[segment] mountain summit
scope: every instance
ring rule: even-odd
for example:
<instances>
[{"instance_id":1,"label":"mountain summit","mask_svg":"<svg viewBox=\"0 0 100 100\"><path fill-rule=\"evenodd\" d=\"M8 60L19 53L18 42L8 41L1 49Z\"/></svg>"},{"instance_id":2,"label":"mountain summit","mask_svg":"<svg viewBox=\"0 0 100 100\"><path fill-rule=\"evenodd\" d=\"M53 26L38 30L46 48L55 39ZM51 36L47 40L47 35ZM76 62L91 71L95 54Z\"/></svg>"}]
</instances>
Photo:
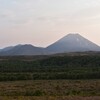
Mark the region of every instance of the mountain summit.
<instances>
[{"instance_id":1,"label":"mountain summit","mask_svg":"<svg viewBox=\"0 0 100 100\"><path fill-rule=\"evenodd\" d=\"M51 45L47 47L47 50L51 51L53 53L57 53L72 52L76 52L91 51L100 51L100 47L94 43L85 38L78 34L68 34L68 35L62 38L56 42Z\"/></svg>"}]
</instances>

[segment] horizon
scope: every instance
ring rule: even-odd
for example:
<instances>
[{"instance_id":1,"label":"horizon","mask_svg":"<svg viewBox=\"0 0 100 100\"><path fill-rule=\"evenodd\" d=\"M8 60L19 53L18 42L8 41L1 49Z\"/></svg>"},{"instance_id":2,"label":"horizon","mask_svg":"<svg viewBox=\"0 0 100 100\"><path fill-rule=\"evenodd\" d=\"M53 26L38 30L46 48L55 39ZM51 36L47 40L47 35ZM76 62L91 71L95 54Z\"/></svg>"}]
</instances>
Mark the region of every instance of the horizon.
<instances>
[{"instance_id":1,"label":"horizon","mask_svg":"<svg viewBox=\"0 0 100 100\"><path fill-rule=\"evenodd\" d=\"M75 1L71 0L27 0L0 0L0 48L3 48L8 46L12 46L20 44L31 44L38 47L46 47L51 44L70 33L78 33L82 36L96 44L100 46L100 27L99 29L100 23L100 0L80 0Z\"/></svg>"}]
</instances>

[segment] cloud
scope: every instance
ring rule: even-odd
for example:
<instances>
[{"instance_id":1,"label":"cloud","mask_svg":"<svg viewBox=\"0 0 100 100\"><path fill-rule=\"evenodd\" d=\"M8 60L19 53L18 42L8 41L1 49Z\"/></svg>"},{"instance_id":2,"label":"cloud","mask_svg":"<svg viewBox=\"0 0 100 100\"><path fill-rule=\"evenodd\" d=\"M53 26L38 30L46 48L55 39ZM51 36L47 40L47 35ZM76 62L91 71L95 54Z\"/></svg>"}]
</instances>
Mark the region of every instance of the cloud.
<instances>
[{"instance_id":1,"label":"cloud","mask_svg":"<svg viewBox=\"0 0 100 100\"><path fill-rule=\"evenodd\" d=\"M73 16L76 20L76 18L79 19L83 19L81 20L86 19L88 20L94 18L98 16L100 16L100 6L97 7L92 7L84 9L81 10L76 12L73 14L72 13L72 18Z\"/></svg>"},{"instance_id":2,"label":"cloud","mask_svg":"<svg viewBox=\"0 0 100 100\"><path fill-rule=\"evenodd\" d=\"M1 2L0 0L1 5L0 3L0 22L4 22L6 24L7 23L12 24L16 24L20 23L18 24L24 23L28 20L33 16L34 8L33 6L35 5L32 5L34 0L33 1L31 0L27 0L29 1L25 0L24 1L22 0L12 0L9 2L5 2L6 0L5 0ZM2 5L4 6L1 6Z\"/></svg>"}]
</instances>

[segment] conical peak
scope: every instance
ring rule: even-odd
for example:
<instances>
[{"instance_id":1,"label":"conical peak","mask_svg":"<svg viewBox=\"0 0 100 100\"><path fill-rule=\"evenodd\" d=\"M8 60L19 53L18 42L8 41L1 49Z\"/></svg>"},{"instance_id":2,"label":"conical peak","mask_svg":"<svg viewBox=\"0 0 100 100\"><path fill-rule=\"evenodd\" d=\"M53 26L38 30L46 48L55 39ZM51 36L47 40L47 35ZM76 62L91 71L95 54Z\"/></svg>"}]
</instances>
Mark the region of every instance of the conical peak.
<instances>
[{"instance_id":1,"label":"conical peak","mask_svg":"<svg viewBox=\"0 0 100 100\"><path fill-rule=\"evenodd\" d=\"M69 35L78 35L80 33L69 33Z\"/></svg>"},{"instance_id":2,"label":"conical peak","mask_svg":"<svg viewBox=\"0 0 100 100\"><path fill-rule=\"evenodd\" d=\"M77 33L70 33L66 36L79 36L81 34Z\"/></svg>"},{"instance_id":3,"label":"conical peak","mask_svg":"<svg viewBox=\"0 0 100 100\"><path fill-rule=\"evenodd\" d=\"M61 39L61 40L65 39L64 40L68 39L71 40L69 39L81 38L82 36L80 34L76 33L71 33L69 34L68 34Z\"/></svg>"},{"instance_id":4,"label":"conical peak","mask_svg":"<svg viewBox=\"0 0 100 100\"><path fill-rule=\"evenodd\" d=\"M64 37L54 43L47 48L52 51L57 53L62 52L71 52L86 51L99 51L100 49L100 47L87 39L80 35L81 34L75 33L72 33L68 34Z\"/></svg>"}]
</instances>

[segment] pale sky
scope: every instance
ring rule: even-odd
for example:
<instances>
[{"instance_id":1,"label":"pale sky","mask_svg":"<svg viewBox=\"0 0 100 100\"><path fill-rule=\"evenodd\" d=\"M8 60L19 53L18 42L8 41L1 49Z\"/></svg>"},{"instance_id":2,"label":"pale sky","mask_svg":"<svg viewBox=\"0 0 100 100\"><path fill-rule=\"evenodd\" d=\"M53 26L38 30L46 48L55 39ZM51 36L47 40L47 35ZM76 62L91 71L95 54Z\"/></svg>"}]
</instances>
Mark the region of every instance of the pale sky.
<instances>
[{"instance_id":1,"label":"pale sky","mask_svg":"<svg viewBox=\"0 0 100 100\"><path fill-rule=\"evenodd\" d=\"M83 36L97 44L100 45L100 0L0 0L0 48L1 48L12 45L23 44L31 44L37 46L45 47L61 38L66 35L70 33L78 33Z\"/></svg>"}]
</instances>

